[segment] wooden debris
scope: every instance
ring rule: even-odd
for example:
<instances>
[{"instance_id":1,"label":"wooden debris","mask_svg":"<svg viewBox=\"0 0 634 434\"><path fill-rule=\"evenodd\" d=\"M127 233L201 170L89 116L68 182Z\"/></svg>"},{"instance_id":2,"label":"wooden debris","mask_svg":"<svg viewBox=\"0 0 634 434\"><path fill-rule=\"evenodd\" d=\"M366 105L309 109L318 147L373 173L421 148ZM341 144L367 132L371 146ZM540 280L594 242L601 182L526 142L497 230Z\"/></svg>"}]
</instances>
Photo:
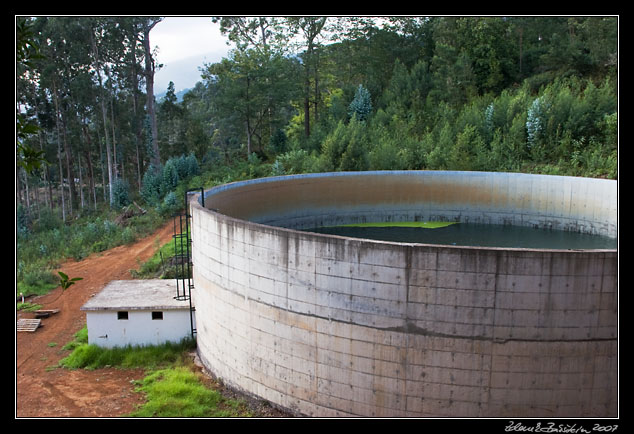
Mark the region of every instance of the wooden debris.
<instances>
[{"instance_id":1,"label":"wooden debris","mask_svg":"<svg viewBox=\"0 0 634 434\"><path fill-rule=\"evenodd\" d=\"M49 310L41 309L42 310L37 310L33 312L35 314L35 318L48 318L50 315L58 313L61 310L57 309L53 309Z\"/></svg>"},{"instance_id":2,"label":"wooden debris","mask_svg":"<svg viewBox=\"0 0 634 434\"><path fill-rule=\"evenodd\" d=\"M121 214L115 218L115 223L119 225L124 226L128 224L127 220L137 215L142 215L148 212L137 204L134 200L131 204L124 208Z\"/></svg>"},{"instance_id":3,"label":"wooden debris","mask_svg":"<svg viewBox=\"0 0 634 434\"><path fill-rule=\"evenodd\" d=\"M37 328L41 326L41 319L19 319L17 322L17 331L20 332L32 332L36 331Z\"/></svg>"}]
</instances>

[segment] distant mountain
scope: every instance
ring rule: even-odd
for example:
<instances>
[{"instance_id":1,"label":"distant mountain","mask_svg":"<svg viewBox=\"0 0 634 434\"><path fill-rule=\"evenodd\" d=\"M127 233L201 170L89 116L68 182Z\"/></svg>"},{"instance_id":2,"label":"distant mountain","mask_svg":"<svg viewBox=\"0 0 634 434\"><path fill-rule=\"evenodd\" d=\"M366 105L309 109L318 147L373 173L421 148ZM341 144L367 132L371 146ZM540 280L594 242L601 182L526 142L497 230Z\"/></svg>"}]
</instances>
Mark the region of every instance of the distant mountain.
<instances>
[{"instance_id":1,"label":"distant mountain","mask_svg":"<svg viewBox=\"0 0 634 434\"><path fill-rule=\"evenodd\" d=\"M170 81L174 82L175 88L181 102L182 96L188 90L192 89L196 83L202 80L200 68L207 64L215 63L220 61L225 53L224 51L214 51L167 63L155 73L155 94L157 101L165 95Z\"/></svg>"},{"instance_id":2,"label":"distant mountain","mask_svg":"<svg viewBox=\"0 0 634 434\"><path fill-rule=\"evenodd\" d=\"M193 88L187 88L176 92L177 102L182 102L184 94L191 90ZM163 91L163 92L155 94L155 97L156 101L160 103L166 95L166 91Z\"/></svg>"}]
</instances>

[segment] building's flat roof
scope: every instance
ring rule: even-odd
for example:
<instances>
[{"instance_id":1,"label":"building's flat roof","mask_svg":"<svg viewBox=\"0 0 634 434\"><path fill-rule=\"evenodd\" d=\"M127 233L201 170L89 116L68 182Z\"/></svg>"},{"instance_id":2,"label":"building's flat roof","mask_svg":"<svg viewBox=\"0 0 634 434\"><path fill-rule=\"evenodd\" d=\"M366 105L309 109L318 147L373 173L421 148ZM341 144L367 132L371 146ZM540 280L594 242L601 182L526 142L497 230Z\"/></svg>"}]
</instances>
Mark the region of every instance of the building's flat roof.
<instances>
[{"instance_id":1,"label":"building's flat roof","mask_svg":"<svg viewBox=\"0 0 634 434\"><path fill-rule=\"evenodd\" d=\"M189 300L176 300L177 292L177 283L175 279L152 279L150 280L116 280L109 283L97 294L92 297L82 306L81 310L86 311L115 310L156 310L189 309ZM183 295L183 282L179 280L179 293Z\"/></svg>"}]
</instances>

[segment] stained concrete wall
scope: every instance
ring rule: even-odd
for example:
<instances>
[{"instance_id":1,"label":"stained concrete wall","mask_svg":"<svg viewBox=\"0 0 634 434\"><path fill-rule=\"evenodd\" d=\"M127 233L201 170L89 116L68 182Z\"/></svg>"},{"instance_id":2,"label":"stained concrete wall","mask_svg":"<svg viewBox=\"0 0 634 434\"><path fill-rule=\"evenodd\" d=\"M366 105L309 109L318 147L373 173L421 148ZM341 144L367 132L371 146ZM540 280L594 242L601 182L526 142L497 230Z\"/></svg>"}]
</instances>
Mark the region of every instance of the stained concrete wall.
<instances>
[{"instance_id":1,"label":"stained concrete wall","mask_svg":"<svg viewBox=\"0 0 634 434\"><path fill-rule=\"evenodd\" d=\"M289 187L279 178L272 183L248 183L213 189L206 193L205 206L226 211L235 197L238 218L202 208L196 201L191 203L194 272L198 351L203 363L215 374L232 385L299 414L317 416L564 417L617 416L617 252L477 248L390 243L307 233L242 220L249 209L243 204L247 196L266 219L275 213L278 222L299 215L304 222L309 212L289 208L283 214L281 197L293 200ZM590 216L588 202L600 200L610 210L614 205L599 198L590 199L585 187L582 195L569 197L569 208ZM568 227L612 227L588 218L581 224L568 220ZM305 192L318 190L310 182L322 177L297 178ZM377 190L363 200L391 197ZM463 216L472 212L451 206ZM349 183L338 183L339 190L356 182ZM324 198L320 208L331 207Z\"/></svg>"}]
</instances>

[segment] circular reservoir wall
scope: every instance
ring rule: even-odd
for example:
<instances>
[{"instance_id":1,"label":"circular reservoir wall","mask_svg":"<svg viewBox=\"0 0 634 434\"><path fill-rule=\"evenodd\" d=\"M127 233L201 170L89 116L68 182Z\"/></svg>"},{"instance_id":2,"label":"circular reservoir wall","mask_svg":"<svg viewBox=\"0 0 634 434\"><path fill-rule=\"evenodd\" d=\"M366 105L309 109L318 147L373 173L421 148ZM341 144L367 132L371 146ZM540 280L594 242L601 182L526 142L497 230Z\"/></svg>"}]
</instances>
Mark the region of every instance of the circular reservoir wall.
<instances>
[{"instance_id":1,"label":"circular reservoir wall","mask_svg":"<svg viewBox=\"0 0 634 434\"><path fill-rule=\"evenodd\" d=\"M194 275L198 353L206 368L227 383L298 414L312 416L429 417L616 417L618 405L617 250L554 250L465 247L384 242L303 232L298 229L368 221L441 220L534 226L617 237L617 184L611 180L501 173L407 171L312 174L260 179L223 185L204 192L204 208L199 199L191 202Z\"/></svg>"}]
</instances>

